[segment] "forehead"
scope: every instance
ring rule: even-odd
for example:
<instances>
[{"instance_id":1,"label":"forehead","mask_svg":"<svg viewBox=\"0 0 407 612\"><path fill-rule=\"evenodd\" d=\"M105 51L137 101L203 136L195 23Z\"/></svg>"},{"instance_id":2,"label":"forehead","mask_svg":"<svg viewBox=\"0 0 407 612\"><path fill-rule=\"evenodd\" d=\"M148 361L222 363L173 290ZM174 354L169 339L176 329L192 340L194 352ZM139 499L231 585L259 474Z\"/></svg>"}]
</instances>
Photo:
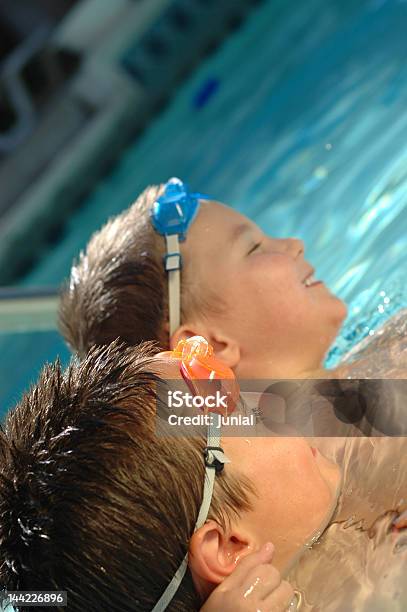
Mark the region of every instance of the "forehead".
<instances>
[{"instance_id":1,"label":"forehead","mask_svg":"<svg viewBox=\"0 0 407 612\"><path fill-rule=\"evenodd\" d=\"M183 251L189 255L199 253L203 255L207 252L215 253L217 248L222 251L247 231L257 226L245 216L226 205L216 201L202 201L196 218L190 228L185 243L183 243Z\"/></svg>"},{"instance_id":2,"label":"forehead","mask_svg":"<svg viewBox=\"0 0 407 612\"><path fill-rule=\"evenodd\" d=\"M201 201L199 211L196 219L191 228L197 228L201 231L205 230L212 231L217 230L215 229L226 231L226 230L233 231L234 228L243 224L251 226L252 222L244 215L236 211L232 208L218 201Z\"/></svg>"}]
</instances>

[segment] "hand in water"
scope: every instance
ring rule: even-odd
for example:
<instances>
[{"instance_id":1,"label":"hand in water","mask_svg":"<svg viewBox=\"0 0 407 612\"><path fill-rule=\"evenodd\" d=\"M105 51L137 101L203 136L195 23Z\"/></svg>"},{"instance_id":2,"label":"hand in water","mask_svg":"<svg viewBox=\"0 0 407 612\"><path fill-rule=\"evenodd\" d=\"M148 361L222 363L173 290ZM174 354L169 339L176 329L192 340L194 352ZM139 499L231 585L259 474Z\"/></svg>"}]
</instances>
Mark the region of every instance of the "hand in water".
<instances>
[{"instance_id":1,"label":"hand in water","mask_svg":"<svg viewBox=\"0 0 407 612\"><path fill-rule=\"evenodd\" d=\"M240 561L233 572L215 589L202 608L201 612L245 612L284 612L288 610L296 610L296 605L290 605L295 599L294 591L288 581L282 581L279 571L270 564L274 553L274 546L268 542L260 550L248 555Z\"/></svg>"}]
</instances>

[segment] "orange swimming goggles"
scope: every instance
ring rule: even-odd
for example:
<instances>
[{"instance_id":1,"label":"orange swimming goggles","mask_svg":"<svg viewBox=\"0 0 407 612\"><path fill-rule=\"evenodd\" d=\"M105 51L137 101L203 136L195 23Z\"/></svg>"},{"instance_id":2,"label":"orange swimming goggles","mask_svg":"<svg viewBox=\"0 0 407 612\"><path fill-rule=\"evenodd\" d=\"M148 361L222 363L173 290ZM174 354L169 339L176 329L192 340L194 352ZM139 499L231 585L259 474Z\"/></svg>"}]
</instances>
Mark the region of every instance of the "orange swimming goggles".
<instances>
[{"instance_id":1,"label":"orange swimming goggles","mask_svg":"<svg viewBox=\"0 0 407 612\"><path fill-rule=\"evenodd\" d=\"M180 371L191 392L195 395L207 396L217 393L217 397L222 399L215 408L208 408L207 411L227 416L233 412L239 400L240 389L232 369L227 366L214 356L213 347L201 336L194 336L185 340L179 341L175 349L163 354L181 360Z\"/></svg>"}]
</instances>

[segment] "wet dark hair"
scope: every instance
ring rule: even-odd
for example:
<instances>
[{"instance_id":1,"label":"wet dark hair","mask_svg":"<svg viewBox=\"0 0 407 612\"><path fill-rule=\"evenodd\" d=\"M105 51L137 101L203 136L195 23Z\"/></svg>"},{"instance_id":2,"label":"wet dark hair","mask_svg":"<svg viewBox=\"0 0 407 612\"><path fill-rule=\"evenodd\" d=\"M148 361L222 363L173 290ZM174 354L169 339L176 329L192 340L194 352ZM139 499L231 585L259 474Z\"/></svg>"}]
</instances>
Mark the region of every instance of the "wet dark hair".
<instances>
[{"instance_id":1,"label":"wet dark hair","mask_svg":"<svg viewBox=\"0 0 407 612\"><path fill-rule=\"evenodd\" d=\"M186 553L201 503L204 477L203 438L167 438L157 436L155 426L156 390L157 377L152 371L152 356L157 347L149 343L133 349L115 341L109 346L93 348L82 362L74 361L64 373L58 362L45 367L38 381L8 415L0 434L0 584L9 590L66 590L68 594L68 609L73 612L130 611L152 610ZM242 477L226 469L217 479L209 517L224 525L233 517L251 508L252 486ZM200 605L189 570L168 610L190 611L199 609Z\"/></svg>"},{"instance_id":2,"label":"wet dark hair","mask_svg":"<svg viewBox=\"0 0 407 612\"><path fill-rule=\"evenodd\" d=\"M93 235L86 248L72 268L69 283L62 289L59 313L60 331L73 351L83 357L92 345L107 344L118 338L133 346L145 340L155 341L162 347L168 347L168 305L166 272L163 267L164 239L154 231L149 218L149 209L162 191L162 186L150 186L142 193L131 207L111 220L99 231Z\"/></svg>"}]
</instances>

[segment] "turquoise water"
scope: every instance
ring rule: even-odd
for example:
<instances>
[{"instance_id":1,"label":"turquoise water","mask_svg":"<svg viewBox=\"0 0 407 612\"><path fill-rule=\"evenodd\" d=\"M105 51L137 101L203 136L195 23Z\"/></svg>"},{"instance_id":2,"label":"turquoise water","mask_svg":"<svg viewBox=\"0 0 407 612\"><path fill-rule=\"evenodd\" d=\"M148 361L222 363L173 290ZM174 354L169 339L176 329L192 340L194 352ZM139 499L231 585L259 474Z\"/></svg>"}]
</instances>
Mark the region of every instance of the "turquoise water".
<instances>
[{"instance_id":1,"label":"turquoise water","mask_svg":"<svg viewBox=\"0 0 407 612\"><path fill-rule=\"evenodd\" d=\"M72 259L84 246L93 230L129 204L147 184L164 181L171 175L180 175L195 190L204 191L246 213L274 236L296 235L306 242L306 257L316 268L317 274L350 305L349 318L327 362L332 366L341 354L403 306L407 306L406 273L407 231L407 4L405 0L372 1L310 0L304 3L269 0L260 4L245 23L179 90L168 107L135 144L128 148L114 171L102 181L80 209L67 222L65 236L24 280L25 285L58 283L67 276ZM7 408L36 376L43 361L59 354L64 362L69 354L56 333L2 337L3 366L0 375L0 388L3 409ZM203 108L198 110L192 102L206 79L218 80L219 86Z\"/></svg>"}]
</instances>

